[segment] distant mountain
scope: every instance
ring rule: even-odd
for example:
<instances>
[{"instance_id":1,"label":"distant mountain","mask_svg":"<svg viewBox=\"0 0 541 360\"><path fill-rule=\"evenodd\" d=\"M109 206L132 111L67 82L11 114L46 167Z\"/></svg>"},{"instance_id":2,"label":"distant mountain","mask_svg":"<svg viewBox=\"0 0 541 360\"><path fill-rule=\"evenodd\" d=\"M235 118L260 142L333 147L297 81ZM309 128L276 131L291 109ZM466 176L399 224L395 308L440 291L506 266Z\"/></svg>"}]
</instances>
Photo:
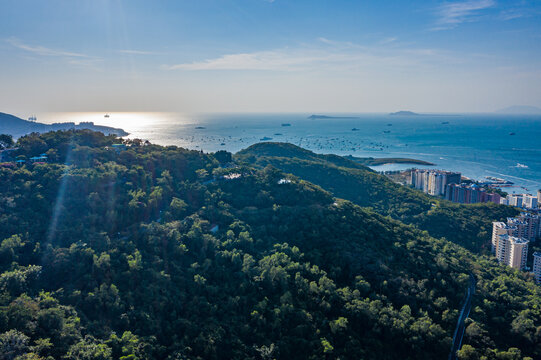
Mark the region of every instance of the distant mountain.
<instances>
[{"instance_id":1,"label":"distant mountain","mask_svg":"<svg viewBox=\"0 0 541 360\"><path fill-rule=\"evenodd\" d=\"M310 116L309 115L308 119L356 119L359 117L351 116L331 116L314 114Z\"/></svg>"},{"instance_id":2,"label":"distant mountain","mask_svg":"<svg viewBox=\"0 0 541 360\"><path fill-rule=\"evenodd\" d=\"M497 113L506 114L541 114L541 108L540 108L533 106L518 105L514 105L514 106L507 107L503 109L496 111Z\"/></svg>"},{"instance_id":3,"label":"distant mountain","mask_svg":"<svg viewBox=\"0 0 541 360\"><path fill-rule=\"evenodd\" d=\"M407 116L419 116L420 114L410 111L397 111L399 112L395 112L388 114L390 115Z\"/></svg>"},{"instance_id":4,"label":"distant mountain","mask_svg":"<svg viewBox=\"0 0 541 360\"><path fill-rule=\"evenodd\" d=\"M16 138L32 132L37 132L41 133L50 131L74 129L89 129L95 131L99 131L105 134L114 134L118 136L125 136L130 134L123 130L124 129L110 127L106 126L96 125L92 122L82 122L76 125L74 122L47 124L24 120L13 115L4 113L0 113L0 134L10 134Z\"/></svg>"}]
</instances>

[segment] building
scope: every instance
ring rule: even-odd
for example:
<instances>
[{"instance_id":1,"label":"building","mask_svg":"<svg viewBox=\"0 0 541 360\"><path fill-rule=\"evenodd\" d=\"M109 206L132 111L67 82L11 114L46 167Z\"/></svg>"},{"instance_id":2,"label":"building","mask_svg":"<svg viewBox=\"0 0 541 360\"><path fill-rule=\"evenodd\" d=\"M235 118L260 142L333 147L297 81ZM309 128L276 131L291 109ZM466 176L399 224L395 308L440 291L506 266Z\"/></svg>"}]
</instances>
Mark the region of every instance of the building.
<instances>
[{"instance_id":1,"label":"building","mask_svg":"<svg viewBox=\"0 0 541 360\"><path fill-rule=\"evenodd\" d=\"M529 240L512 236L505 234L501 235L498 234L495 255L499 262L518 270L523 270L526 266Z\"/></svg>"},{"instance_id":2,"label":"building","mask_svg":"<svg viewBox=\"0 0 541 360\"><path fill-rule=\"evenodd\" d=\"M514 219L518 219L519 222L522 222L523 229L521 229L522 233L522 237L523 237L531 241L533 241L537 238L541 237L541 216L523 212L518 216Z\"/></svg>"},{"instance_id":3,"label":"building","mask_svg":"<svg viewBox=\"0 0 541 360\"><path fill-rule=\"evenodd\" d=\"M541 190L540 188L537 192L537 200L538 206L541 206Z\"/></svg>"},{"instance_id":4,"label":"building","mask_svg":"<svg viewBox=\"0 0 541 360\"><path fill-rule=\"evenodd\" d=\"M446 188L448 184L456 184L460 183L461 177L460 173L438 170L413 169L411 173L411 177L410 184L417 189L434 196L441 196L445 195Z\"/></svg>"},{"instance_id":5,"label":"building","mask_svg":"<svg viewBox=\"0 0 541 360\"><path fill-rule=\"evenodd\" d=\"M491 245L492 245L491 249L493 253L497 253L499 237L501 235L517 236L517 231L516 227L512 226L510 226L507 224L503 222L493 222L493 228Z\"/></svg>"},{"instance_id":6,"label":"building","mask_svg":"<svg viewBox=\"0 0 541 360\"><path fill-rule=\"evenodd\" d=\"M535 196L527 194L523 198L523 207L526 209L537 209L539 204L537 200L537 196Z\"/></svg>"},{"instance_id":7,"label":"building","mask_svg":"<svg viewBox=\"0 0 541 360\"><path fill-rule=\"evenodd\" d=\"M541 252L534 252L533 255L533 264L532 271L534 275L535 280L537 284L541 284Z\"/></svg>"},{"instance_id":8,"label":"building","mask_svg":"<svg viewBox=\"0 0 541 360\"><path fill-rule=\"evenodd\" d=\"M500 200L500 203L506 205L513 206L526 209L534 209L538 208L539 203L538 201L538 197L530 194L510 194Z\"/></svg>"},{"instance_id":9,"label":"building","mask_svg":"<svg viewBox=\"0 0 541 360\"><path fill-rule=\"evenodd\" d=\"M486 190L475 184L448 184L446 188L445 195L445 199L454 202L458 203L467 204L486 202L493 202L499 204L500 202L500 195L496 193L488 193Z\"/></svg>"}]
</instances>

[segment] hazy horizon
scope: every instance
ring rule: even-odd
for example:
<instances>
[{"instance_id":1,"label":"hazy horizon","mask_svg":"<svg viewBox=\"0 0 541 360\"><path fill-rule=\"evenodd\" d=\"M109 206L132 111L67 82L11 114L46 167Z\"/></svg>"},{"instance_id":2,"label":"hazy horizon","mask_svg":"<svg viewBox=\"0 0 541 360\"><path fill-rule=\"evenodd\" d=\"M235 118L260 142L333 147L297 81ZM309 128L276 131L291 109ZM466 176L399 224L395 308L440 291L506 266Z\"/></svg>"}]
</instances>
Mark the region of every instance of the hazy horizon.
<instances>
[{"instance_id":1,"label":"hazy horizon","mask_svg":"<svg viewBox=\"0 0 541 360\"><path fill-rule=\"evenodd\" d=\"M0 1L0 73L3 85L0 90L0 111L23 116L45 112L110 112L255 113L383 113L404 110L426 113L489 113L514 105L541 106L541 3L529 1L514 3L484 0L360 3L337 1L238 0L225 3L217 0L160 2L87 0L75 3L63 0L45 2L23 0L15 2Z\"/></svg>"}]
</instances>

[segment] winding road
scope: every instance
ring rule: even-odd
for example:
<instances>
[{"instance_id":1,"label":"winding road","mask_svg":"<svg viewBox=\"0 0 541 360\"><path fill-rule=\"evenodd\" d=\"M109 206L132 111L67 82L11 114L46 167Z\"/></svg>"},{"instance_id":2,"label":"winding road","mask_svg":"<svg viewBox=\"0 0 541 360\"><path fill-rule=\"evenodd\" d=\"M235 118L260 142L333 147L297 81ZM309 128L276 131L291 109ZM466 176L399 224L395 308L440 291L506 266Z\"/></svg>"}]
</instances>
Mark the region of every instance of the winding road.
<instances>
[{"instance_id":1,"label":"winding road","mask_svg":"<svg viewBox=\"0 0 541 360\"><path fill-rule=\"evenodd\" d=\"M457 353L460 349L462 345L462 342L465 329L465 320L468 316L470 312L472 304L472 298L475 292L476 284L476 280L473 274L470 273L470 284L467 291L462 308L453 337L453 341L448 360L457 360Z\"/></svg>"}]
</instances>

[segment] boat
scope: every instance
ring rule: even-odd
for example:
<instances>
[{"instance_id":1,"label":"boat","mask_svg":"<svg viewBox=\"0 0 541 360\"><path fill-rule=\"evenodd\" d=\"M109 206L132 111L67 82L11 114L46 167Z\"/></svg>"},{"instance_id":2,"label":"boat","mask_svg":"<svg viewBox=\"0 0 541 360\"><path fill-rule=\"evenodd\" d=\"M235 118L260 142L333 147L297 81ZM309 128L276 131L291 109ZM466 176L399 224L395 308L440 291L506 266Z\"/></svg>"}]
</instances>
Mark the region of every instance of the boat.
<instances>
[{"instance_id":1,"label":"boat","mask_svg":"<svg viewBox=\"0 0 541 360\"><path fill-rule=\"evenodd\" d=\"M281 136L284 134L280 133L276 133L273 135L277 136Z\"/></svg>"},{"instance_id":2,"label":"boat","mask_svg":"<svg viewBox=\"0 0 541 360\"><path fill-rule=\"evenodd\" d=\"M223 146L227 145L224 143L219 144L222 146Z\"/></svg>"},{"instance_id":3,"label":"boat","mask_svg":"<svg viewBox=\"0 0 541 360\"><path fill-rule=\"evenodd\" d=\"M111 116L109 114L105 114L104 117L104 118L108 118Z\"/></svg>"},{"instance_id":4,"label":"boat","mask_svg":"<svg viewBox=\"0 0 541 360\"><path fill-rule=\"evenodd\" d=\"M448 124L450 123L448 121L443 121L445 122L440 123L445 125Z\"/></svg>"},{"instance_id":5,"label":"boat","mask_svg":"<svg viewBox=\"0 0 541 360\"><path fill-rule=\"evenodd\" d=\"M351 131L359 131L359 129L357 128L352 128Z\"/></svg>"},{"instance_id":6,"label":"boat","mask_svg":"<svg viewBox=\"0 0 541 360\"><path fill-rule=\"evenodd\" d=\"M509 135L516 135L516 133L514 132L510 132Z\"/></svg>"},{"instance_id":7,"label":"boat","mask_svg":"<svg viewBox=\"0 0 541 360\"><path fill-rule=\"evenodd\" d=\"M265 141L272 140L272 138L268 137L264 136L266 137L260 138L260 141Z\"/></svg>"},{"instance_id":8,"label":"boat","mask_svg":"<svg viewBox=\"0 0 541 360\"><path fill-rule=\"evenodd\" d=\"M284 127L291 126L291 124L289 123L282 123L281 126Z\"/></svg>"},{"instance_id":9,"label":"boat","mask_svg":"<svg viewBox=\"0 0 541 360\"><path fill-rule=\"evenodd\" d=\"M37 118L34 114L32 117L31 115L28 119L28 121L30 121L34 122L38 119Z\"/></svg>"},{"instance_id":10,"label":"boat","mask_svg":"<svg viewBox=\"0 0 541 360\"><path fill-rule=\"evenodd\" d=\"M515 167L520 168L528 168L528 166L520 163L517 163Z\"/></svg>"},{"instance_id":11,"label":"boat","mask_svg":"<svg viewBox=\"0 0 541 360\"><path fill-rule=\"evenodd\" d=\"M386 133L390 133L390 131L389 130L385 130L382 132Z\"/></svg>"},{"instance_id":12,"label":"boat","mask_svg":"<svg viewBox=\"0 0 541 360\"><path fill-rule=\"evenodd\" d=\"M195 127L195 129L204 129L206 128L202 126L199 126Z\"/></svg>"},{"instance_id":13,"label":"boat","mask_svg":"<svg viewBox=\"0 0 541 360\"><path fill-rule=\"evenodd\" d=\"M393 124L392 123L388 123L387 126L392 126Z\"/></svg>"}]
</instances>

